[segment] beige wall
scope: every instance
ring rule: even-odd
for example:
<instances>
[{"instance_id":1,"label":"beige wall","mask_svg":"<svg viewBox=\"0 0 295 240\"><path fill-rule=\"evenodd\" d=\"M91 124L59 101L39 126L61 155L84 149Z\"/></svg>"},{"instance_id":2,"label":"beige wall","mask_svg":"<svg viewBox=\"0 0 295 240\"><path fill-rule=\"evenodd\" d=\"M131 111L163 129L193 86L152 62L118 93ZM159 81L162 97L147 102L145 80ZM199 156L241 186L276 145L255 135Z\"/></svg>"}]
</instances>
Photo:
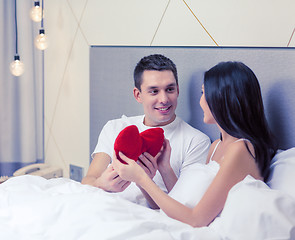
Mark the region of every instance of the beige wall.
<instances>
[{"instance_id":1,"label":"beige wall","mask_svg":"<svg viewBox=\"0 0 295 240\"><path fill-rule=\"evenodd\" d=\"M189 0L58 0L45 1L45 18L44 22L47 35L50 39L50 46L45 52L45 162L59 166L64 169L64 176L69 177L69 163L83 167L86 174L89 163L89 50L91 45L126 45L165 46L169 45L186 46L244 46L295 47L295 36L291 36L295 28L295 0L222 0L209 0L205 1Z\"/></svg>"}]
</instances>

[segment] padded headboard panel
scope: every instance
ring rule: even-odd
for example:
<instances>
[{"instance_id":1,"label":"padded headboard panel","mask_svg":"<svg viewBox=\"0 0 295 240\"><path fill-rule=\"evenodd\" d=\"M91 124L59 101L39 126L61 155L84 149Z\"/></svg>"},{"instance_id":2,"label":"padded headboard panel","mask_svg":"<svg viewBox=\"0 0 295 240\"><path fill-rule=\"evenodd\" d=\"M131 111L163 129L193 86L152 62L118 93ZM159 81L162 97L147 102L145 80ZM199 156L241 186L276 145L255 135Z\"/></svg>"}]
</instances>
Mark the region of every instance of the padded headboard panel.
<instances>
[{"instance_id":1,"label":"padded headboard panel","mask_svg":"<svg viewBox=\"0 0 295 240\"><path fill-rule=\"evenodd\" d=\"M267 118L274 133L278 138L280 149L286 149L295 146L295 48L264 48L234 47L140 47L118 46L92 46L90 49L90 153L94 150L98 136L103 126L108 120L121 117L124 114L128 116L143 114L142 108L135 100L133 96L133 70L138 61L144 56L156 53L160 53L168 57L175 62L178 70L180 93L176 114L193 126L204 132L213 140L219 137L219 133L216 127L211 125L207 125L203 123L203 112L199 105L199 101L201 94L201 86L203 82L203 72L222 61L239 61L243 62L253 70L257 77L261 86Z\"/></svg>"}]
</instances>

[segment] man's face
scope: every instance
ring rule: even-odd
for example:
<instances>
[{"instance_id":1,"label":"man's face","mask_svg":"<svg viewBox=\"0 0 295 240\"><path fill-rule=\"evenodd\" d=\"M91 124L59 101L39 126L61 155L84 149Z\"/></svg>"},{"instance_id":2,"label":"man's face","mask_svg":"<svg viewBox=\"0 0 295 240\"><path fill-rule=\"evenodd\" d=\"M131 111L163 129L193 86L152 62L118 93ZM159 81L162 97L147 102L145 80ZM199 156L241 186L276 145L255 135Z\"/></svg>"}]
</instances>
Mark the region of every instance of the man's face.
<instances>
[{"instance_id":1,"label":"man's face","mask_svg":"<svg viewBox=\"0 0 295 240\"><path fill-rule=\"evenodd\" d=\"M163 126L168 124L172 122L176 117L175 112L177 105L177 100L179 93L179 89L173 74L172 71L167 70L163 71L147 70L143 72L142 77L141 91L134 87L134 95L137 101L143 105L145 115L144 124L148 126Z\"/></svg>"}]
</instances>

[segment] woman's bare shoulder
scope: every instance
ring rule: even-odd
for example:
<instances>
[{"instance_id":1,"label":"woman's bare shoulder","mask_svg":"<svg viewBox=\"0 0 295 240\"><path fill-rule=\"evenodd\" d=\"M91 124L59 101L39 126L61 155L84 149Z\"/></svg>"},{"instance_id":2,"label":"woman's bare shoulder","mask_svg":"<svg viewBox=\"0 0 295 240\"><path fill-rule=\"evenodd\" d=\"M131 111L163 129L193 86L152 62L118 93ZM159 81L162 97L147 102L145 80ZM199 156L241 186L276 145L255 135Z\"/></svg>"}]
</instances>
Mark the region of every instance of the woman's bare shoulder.
<instances>
[{"instance_id":1,"label":"woman's bare shoulder","mask_svg":"<svg viewBox=\"0 0 295 240\"><path fill-rule=\"evenodd\" d=\"M243 139L239 139L239 140L230 144L225 154L225 155L229 155L234 157L237 156L239 158L243 156L253 158L255 157L255 153L254 148L252 144L249 140Z\"/></svg>"},{"instance_id":2,"label":"woman's bare shoulder","mask_svg":"<svg viewBox=\"0 0 295 240\"><path fill-rule=\"evenodd\" d=\"M220 140L221 139L216 139L211 145L209 149L206 163L208 163L213 152L217 144Z\"/></svg>"},{"instance_id":3,"label":"woman's bare shoulder","mask_svg":"<svg viewBox=\"0 0 295 240\"><path fill-rule=\"evenodd\" d=\"M218 143L218 142L222 141L219 139L217 139L213 142L212 143L210 147L210 150L213 151L216 146Z\"/></svg>"}]
</instances>

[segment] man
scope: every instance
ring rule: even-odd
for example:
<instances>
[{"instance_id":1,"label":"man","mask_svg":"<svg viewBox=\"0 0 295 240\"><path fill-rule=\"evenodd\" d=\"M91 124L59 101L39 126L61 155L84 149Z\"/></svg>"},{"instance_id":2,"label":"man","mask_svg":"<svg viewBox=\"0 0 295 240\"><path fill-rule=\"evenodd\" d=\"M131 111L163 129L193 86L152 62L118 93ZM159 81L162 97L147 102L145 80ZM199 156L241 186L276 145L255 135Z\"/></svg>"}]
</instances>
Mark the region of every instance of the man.
<instances>
[{"instance_id":1,"label":"man","mask_svg":"<svg viewBox=\"0 0 295 240\"><path fill-rule=\"evenodd\" d=\"M136 125L140 132L153 127L161 127L164 131L165 138L169 140L172 149L169 163L162 162L160 153L155 158L147 153L143 153L139 158L137 162L149 175L159 187L168 192L172 189L181 173L182 169L186 168L197 162L205 164L210 142L209 138L203 133L187 124L175 114L179 92L177 70L175 64L168 58L159 54L154 54L141 59L135 68L134 73L134 80L135 86L133 92L135 98L143 107L144 115L140 116L129 117L123 116L119 119L109 121L102 130L99 136L97 145L92 155L93 158L86 176L83 178L82 183L91 185L102 189L109 192L123 192L131 183L121 179L112 167L112 158L114 150L114 143L117 136L121 130L130 125ZM146 193L142 190L151 207L156 207Z\"/></svg>"}]
</instances>

